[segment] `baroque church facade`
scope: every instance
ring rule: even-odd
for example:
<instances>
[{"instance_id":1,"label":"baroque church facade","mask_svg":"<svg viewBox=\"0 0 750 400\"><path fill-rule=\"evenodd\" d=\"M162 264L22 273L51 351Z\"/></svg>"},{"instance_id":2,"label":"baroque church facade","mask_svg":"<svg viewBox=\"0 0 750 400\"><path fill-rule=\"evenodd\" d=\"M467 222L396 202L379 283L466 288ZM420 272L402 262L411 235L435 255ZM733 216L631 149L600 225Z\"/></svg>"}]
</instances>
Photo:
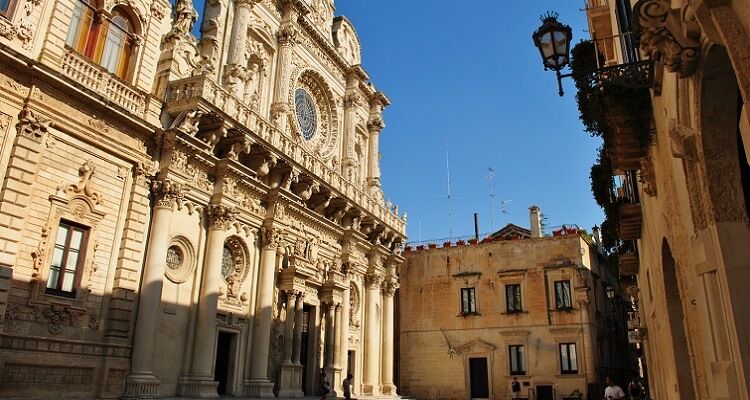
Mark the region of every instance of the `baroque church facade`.
<instances>
[{"instance_id":1,"label":"baroque church facade","mask_svg":"<svg viewBox=\"0 0 750 400\"><path fill-rule=\"evenodd\" d=\"M174 8L165 0L5 0L0 7L0 211L0 397L151 398L162 396L214 397L218 395L299 397L316 393L322 371L336 393L347 373L354 373L353 391L359 395L394 396L394 294L399 282L395 267L404 261L399 251L405 239L406 215L384 198L380 182L378 137L383 127L382 110L391 103L385 94L377 90L361 65L361 48L353 25L344 17L335 17L333 0L207 0L198 39L190 33L199 16L190 0L178 0Z\"/></svg>"}]
</instances>

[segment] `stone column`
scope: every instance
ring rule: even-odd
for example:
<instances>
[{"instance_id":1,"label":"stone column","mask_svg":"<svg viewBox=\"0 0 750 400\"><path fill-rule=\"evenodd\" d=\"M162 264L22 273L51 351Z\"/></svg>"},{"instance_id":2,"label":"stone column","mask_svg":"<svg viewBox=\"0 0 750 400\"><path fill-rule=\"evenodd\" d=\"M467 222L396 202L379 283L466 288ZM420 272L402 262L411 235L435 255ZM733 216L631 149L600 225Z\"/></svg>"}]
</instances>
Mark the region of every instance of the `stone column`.
<instances>
[{"instance_id":1,"label":"stone column","mask_svg":"<svg viewBox=\"0 0 750 400\"><path fill-rule=\"evenodd\" d=\"M347 93L344 98L345 113L344 126L344 140L343 140L345 159L344 160L342 173L344 177L350 180L355 180L357 171L356 170L359 166L359 160L355 150L356 138L356 113L361 101L359 94L355 91ZM350 75L349 81L356 79Z\"/></svg>"},{"instance_id":2,"label":"stone column","mask_svg":"<svg viewBox=\"0 0 750 400\"><path fill-rule=\"evenodd\" d=\"M381 115L377 114L371 118L367 125L369 134L369 150L368 159L370 179L380 179L379 156L379 136L380 132L385 126Z\"/></svg>"},{"instance_id":3,"label":"stone column","mask_svg":"<svg viewBox=\"0 0 750 400\"><path fill-rule=\"evenodd\" d=\"M200 397L218 397L217 388L219 383L214 380L214 363L216 332L216 319L219 297L219 291L223 284L221 273L224 244L226 237L226 231L239 213L232 208L220 205L209 205L206 211L209 227L207 238L206 251L200 291L199 303L194 345L191 374L188 378L179 382L178 391L179 396Z\"/></svg>"},{"instance_id":4,"label":"stone column","mask_svg":"<svg viewBox=\"0 0 750 400\"><path fill-rule=\"evenodd\" d=\"M379 322L377 318L377 304L380 297L380 285L383 280L383 277L374 273L366 274L366 282L367 286L366 297L365 320L364 331L365 335L364 360L363 387L363 394L368 395L379 395L379 385L378 381L379 373L378 368L380 359L380 355L378 343L380 342L380 332Z\"/></svg>"},{"instance_id":5,"label":"stone column","mask_svg":"<svg viewBox=\"0 0 750 400\"><path fill-rule=\"evenodd\" d=\"M292 22L296 17L296 13L294 9L293 2L287 1L282 3L282 22L277 34L279 45L279 55L276 81L274 97L274 102L271 108L272 120L277 128L283 133L287 133L287 115L293 111L289 109L290 99L288 99L289 87L293 49L296 41L297 31Z\"/></svg>"},{"instance_id":6,"label":"stone column","mask_svg":"<svg viewBox=\"0 0 750 400\"><path fill-rule=\"evenodd\" d=\"M130 373L127 377L124 398L140 399L145 398L156 398L160 397L158 390L160 382L154 375L152 361L153 353L163 285L163 280L166 266L172 215L175 201L183 197L181 184L166 180L152 181L151 187L155 203L149 234L149 244L145 261L138 307L138 311L134 334Z\"/></svg>"},{"instance_id":7,"label":"stone column","mask_svg":"<svg viewBox=\"0 0 750 400\"><path fill-rule=\"evenodd\" d=\"M350 321L349 316L351 308L350 299L350 288L346 288L342 294L343 300L341 314L340 312L341 319L341 323L337 324L339 332L340 341L339 342L339 364L343 372L342 375L345 377L349 370L351 369L348 364L348 349L349 327Z\"/></svg>"},{"instance_id":8,"label":"stone column","mask_svg":"<svg viewBox=\"0 0 750 400\"><path fill-rule=\"evenodd\" d=\"M224 70L224 85L229 92L236 96L241 97L244 92L244 87L248 77L246 54L247 30L252 4L252 0L235 0L235 16L232 29L232 39L229 51L230 52L228 62Z\"/></svg>"},{"instance_id":9,"label":"stone column","mask_svg":"<svg viewBox=\"0 0 750 400\"><path fill-rule=\"evenodd\" d=\"M296 365L301 365L301 349L303 316L304 294L299 292L299 298L296 303L295 308L295 324L293 334L293 349L292 362Z\"/></svg>"},{"instance_id":10,"label":"stone column","mask_svg":"<svg viewBox=\"0 0 750 400\"><path fill-rule=\"evenodd\" d=\"M328 396L334 397L338 396L335 385L336 377L336 370L334 366L336 326L335 324L336 318L336 309L337 305L333 302L326 303L325 328L324 363L324 368L327 375L327 379L331 385L331 391Z\"/></svg>"},{"instance_id":11,"label":"stone column","mask_svg":"<svg viewBox=\"0 0 750 400\"><path fill-rule=\"evenodd\" d=\"M286 311L287 319L285 324L284 343L284 359L280 369L277 385L278 391L278 397L296 398L300 398L304 396L302 389L302 375L303 367L300 362L302 325L303 319L303 294L295 290L287 290L287 299Z\"/></svg>"},{"instance_id":12,"label":"stone column","mask_svg":"<svg viewBox=\"0 0 750 400\"><path fill-rule=\"evenodd\" d=\"M384 283L383 288L383 307L382 305L383 317L382 362L382 378L381 393L384 395L396 395L396 387L393 383L394 351L394 304L393 300L397 286L395 282L395 278L390 278L393 279Z\"/></svg>"},{"instance_id":13,"label":"stone column","mask_svg":"<svg viewBox=\"0 0 750 400\"><path fill-rule=\"evenodd\" d=\"M293 340L295 324L299 324L299 321L295 321L296 297L296 292L289 290L285 292L287 297L286 310L286 315L284 339L284 357L283 362L286 364L291 364L293 355Z\"/></svg>"},{"instance_id":14,"label":"stone column","mask_svg":"<svg viewBox=\"0 0 750 400\"><path fill-rule=\"evenodd\" d=\"M251 378L244 382L244 395L252 397L274 397L273 391L273 383L269 380L267 375L271 329L273 300L277 249L280 245L280 234L276 228L262 228L262 248L255 318L255 326L252 345L253 349L250 362Z\"/></svg>"}]
</instances>

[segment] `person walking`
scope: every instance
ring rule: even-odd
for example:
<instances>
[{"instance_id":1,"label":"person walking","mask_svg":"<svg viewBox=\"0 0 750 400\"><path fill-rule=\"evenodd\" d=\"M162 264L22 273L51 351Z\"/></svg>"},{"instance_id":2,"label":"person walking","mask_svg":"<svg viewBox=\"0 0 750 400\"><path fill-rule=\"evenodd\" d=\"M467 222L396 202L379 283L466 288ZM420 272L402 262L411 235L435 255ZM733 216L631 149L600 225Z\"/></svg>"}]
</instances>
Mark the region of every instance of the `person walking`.
<instances>
[{"instance_id":1,"label":"person walking","mask_svg":"<svg viewBox=\"0 0 750 400\"><path fill-rule=\"evenodd\" d=\"M346 378L343 382L343 390L344 396L346 400L351 400L351 380L354 376L350 373L349 373Z\"/></svg>"},{"instance_id":2,"label":"person walking","mask_svg":"<svg viewBox=\"0 0 750 400\"><path fill-rule=\"evenodd\" d=\"M517 377L514 377L512 382L511 384L513 396L514 399L519 399L521 394L521 385L519 381L518 382Z\"/></svg>"},{"instance_id":3,"label":"person walking","mask_svg":"<svg viewBox=\"0 0 750 400\"><path fill-rule=\"evenodd\" d=\"M605 389L604 396L604 400L626 400L625 394L621 388L615 384L611 377L607 376L606 379L607 388Z\"/></svg>"}]
</instances>

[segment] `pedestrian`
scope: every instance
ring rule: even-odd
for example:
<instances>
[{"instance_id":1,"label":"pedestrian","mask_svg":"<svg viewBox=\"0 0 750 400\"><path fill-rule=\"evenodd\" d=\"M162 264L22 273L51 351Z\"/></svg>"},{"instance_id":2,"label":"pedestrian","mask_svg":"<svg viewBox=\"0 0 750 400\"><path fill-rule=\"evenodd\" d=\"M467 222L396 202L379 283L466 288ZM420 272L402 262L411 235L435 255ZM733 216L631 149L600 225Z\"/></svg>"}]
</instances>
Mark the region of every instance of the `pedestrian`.
<instances>
[{"instance_id":1,"label":"pedestrian","mask_svg":"<svg viewBox=\"0 0 750 400\"><path fill-rule=\"evenodd\" d=\"M321 372L319 379L319 389L321 397L321 400L326 400L326 396L330 390L328 386L328 382L326 380L326 372L322 369Z\"/></svg>"},{"instance_id":2,"label":"pedestrian","mask_svg":"<svg viewBox=\"0 0 750 400\"><path fill-rule=\"evenodd\" d=\"M517 377L513 377L513 380L511 385L514 399L519 399L521 394L521 385L519 381L518 382Z\"/></svg>"},{"instance_id":3,"label":"pedestrian","mask_svg":"<svg viewBox=\"0 0 750 400\"><path fill-rule=\"evenodd\" d=\"M604 400L626 400L625 394L621 388L615 384L611 377L607 376L606 379L607 388L605 389L604 396L605 394Z\"/></svg>"},{"instance_id":4,"label":"pedestrian","mask_svg":"<svg viewBox=\"0 0 750 400\"><path fill-rule=\"evenodd\" d=\"M642 386L638 381L637 377L633 377L632 380L628 386L628 393L631 400L641 400L643 395L644 390Z\"/></svg>"},{"instance_id":5,"label":"pedestrian","mask_svg":"<svg viewBox=\"0 0 750 400\"><path fill-rule=\"evenodd\" d=\"M343 382L343 390L344 396L346 400L351 400L351 380L354 376L350 373L349 373L346 378Z\"/></svg>"}]
</instances>

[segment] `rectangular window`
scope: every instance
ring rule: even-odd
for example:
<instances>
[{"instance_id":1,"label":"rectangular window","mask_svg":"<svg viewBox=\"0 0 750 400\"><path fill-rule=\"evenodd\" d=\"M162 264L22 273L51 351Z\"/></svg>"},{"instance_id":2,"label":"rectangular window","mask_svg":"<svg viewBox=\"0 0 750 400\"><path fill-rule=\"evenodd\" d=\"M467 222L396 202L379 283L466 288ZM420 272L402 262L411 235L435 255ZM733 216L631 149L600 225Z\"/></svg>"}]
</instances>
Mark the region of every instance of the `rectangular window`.
<instances>
[{"instance_id":1,"label":"rectangular window","mask_svg":"<svg viewBox=\"0 0 750 400\"><path fill-rule=\"evenodd\" d=\"M76 289L80 281L80 277L83 267L85 246L88 235L88 229L62 221L59 226L52 257L47 284L46 293L51 294L69 297L75 297Z\"/></svg>"},{"instance_id":2,"label":"rectangular window","mask_svg":"<svg viewBox=\"0 0 750 400\"><path fill-rule=\"evenodd\" d=\"M510 345L509 348L510 375L526 375L525 365L524 350L524 346L520 345Z\"/></svg>"},{"instance_id":3,"label":"rectangular window","mask_svg":"<svg viewBox=\"0 0 750 400\"><path fill-rule=\"evenodd\" d=\"M560 349L561 371L562 374L577 374L578 372L577 366L576 343L564 343L560 345Z\"/></svg>"},{"instance_id":4,"label":"rectangular window","mask_svg":"<svg viewBox=\"0 0 750 400\"><path fill-rule=\"evenodd\" d=\"M12 12L16 1L14 0L0 0L0 16L2 16L6 18L6 19L10 19L11 15Z\"/></svg>"},{"instance_id":5,"label":"rectangular window","mask_svg":"<svg viewBox=\"0 0 750 400\"><path fill-rule=\"evenodd\" d=\"M461 294L462 314L476 313L475 288L461 288Z\"/></svg>"},{"instance_id":6,"label":"rectangular window","mask_svg":"<svg viewBox=\"0 0 750 400\"><path fill-rule=\"evenodd\" d=\"M521 288L520 284L515 284L511 285L506 285L506 297L507 313L516 313L522 311L521 296Z\"/></svg>"},{"instance_id":7,"label":"rectangular window","mask_svg":"<svg viewBox=\"0 0 750 400\"><path fill-rule=\"evenodd\" d=\"M554 284L556 305L557 309L572 308L571 294L570 289L570 281L556 281Z\"/></svg>"}]
</instances>

